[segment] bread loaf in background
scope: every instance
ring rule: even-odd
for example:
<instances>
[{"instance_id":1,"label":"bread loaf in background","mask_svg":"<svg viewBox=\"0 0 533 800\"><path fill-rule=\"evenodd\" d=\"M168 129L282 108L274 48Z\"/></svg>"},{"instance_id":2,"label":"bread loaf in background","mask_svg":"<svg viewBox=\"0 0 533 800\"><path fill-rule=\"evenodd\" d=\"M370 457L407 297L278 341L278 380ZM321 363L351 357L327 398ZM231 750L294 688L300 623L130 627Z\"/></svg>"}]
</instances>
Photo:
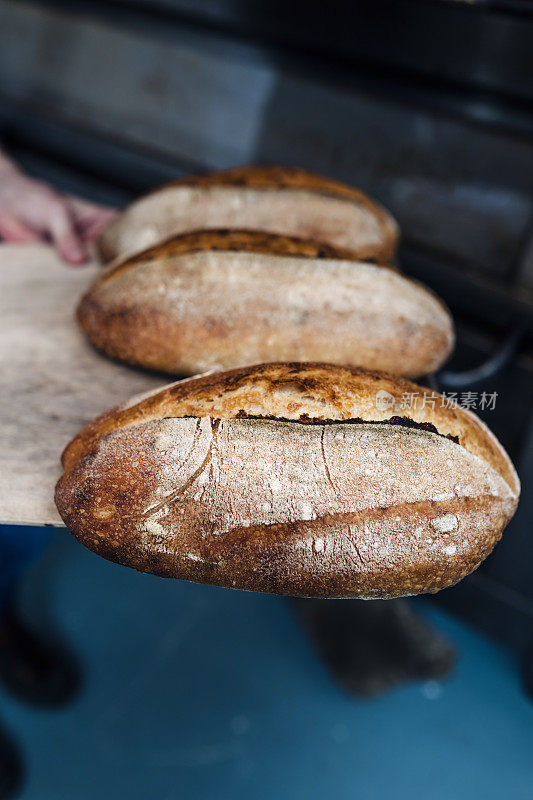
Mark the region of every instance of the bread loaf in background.
<instances>
[{"instance_id":1,"label":"bread loaf in background","mask_svg":"<svg viewBox=\"0 0 533 800\"><path fill-rule=\"evenodd\" d=\"M384 261L393 259L398 239L398 227L391 216L362 192L337 181L310 173L302 169L276 166L248 166L197 176L190 176L161 187L133 203L103 231L96 246L103 261L137 253L173 235L197 229L226 228L254 229L312 239L352 250L361 258L371 257Z\"/></svg>"},{"instance_id":2,"label":"bread loaf in background","mask_svg":"<svg viewBox=\"0 0 533 800\"><path fill-rule=\"evenodd\" d=\"M415 376L432 372L446 360L453 345L453 326L445 306L428 290L391 268L351 259L350 252L304 240L262 232L226 230L198 232L181 235L103 271L78 305L78 320L91 341L108 354L131 363L179 375L188 375L212 369L224 369L272 360L325 361L387 370L396 374Z\"/></svg>"},{"instance_id":3,"label":"bread loaf in background","mask_svg":"<svg viewBox=\"0 0 533 800\"><path fill-rule=\"evenodd\" d=\"M56 506L69 529L86 547L109 559L156 575L294 596L383 598L437 591L458 582L490 553L516 508L521 487L508 455L484 424L471 412L442 406L438 395L433 402L405 405L405 397L425 391L412 383L383 374L322 364L267 364L184 380L114 409L89 424L68 446L63 455L64 473L56 487Z\"/></svg>"}]
</instances>

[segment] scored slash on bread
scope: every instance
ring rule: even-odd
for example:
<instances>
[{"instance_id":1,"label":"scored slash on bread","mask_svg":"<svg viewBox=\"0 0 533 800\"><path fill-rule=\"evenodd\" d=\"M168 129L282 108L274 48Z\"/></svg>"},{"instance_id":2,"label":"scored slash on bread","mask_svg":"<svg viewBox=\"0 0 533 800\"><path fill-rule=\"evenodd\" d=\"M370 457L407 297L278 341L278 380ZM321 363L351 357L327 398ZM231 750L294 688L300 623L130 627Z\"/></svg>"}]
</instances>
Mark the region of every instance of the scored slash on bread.
<instances>
[{"instance_id":1,"label":"scored slash on bread","mask_svg":"<svg viewBox=\"0 0 533 800\"><path fill-rule=\"evenodd\" d=\"M391 215L362 192L343 183L296 168L276 166L247 166L196 176L188 176L163 186L136 201L110 223L98 238L97 249L104 262L137 253L173 235L197 229L246 228L313 239L351 250L357 257L390 261L394 257L398 241L398 227Z\"/></svg>"},{"instance_id":2,"label":"scored slash on bread","mask_svg":"<svg viewBox=\"0 0 533 800\"><path fill-rule=\"evenodd\" d=\"M403 407L403 398L424 391L421 387L390 375L327 364L263 364L179 382L110 411L89 424L64 450L64 473L56 488L56 504L67 526L82 543L102 556L145 572L237 588L312 597L389 597L437 591L453 584L472 571L490 553L516 508L520 487L516 472L499 442L472 412L443 406ZM379 399L385 391L391 403L385 409Z\"/></svg>"},{"instance_id":3,"label":"scored slash on bread","mask_svg":"<svg viewBox=\"0 0 533 800\"><path fill-rule=\"evenodd\" d=\"M454 342L453 327L447 309L429 290L394 269L352 257L350 251L309 240L259 231L239 230L209 230L181 234L104 270L80 302L77 319L91 341L106 353L130 363L179 375L193 374L211 369L225 369L266 361L319 361L366 366L413 377L435 371L448 357Z\"/></svg>"}]
</instances>

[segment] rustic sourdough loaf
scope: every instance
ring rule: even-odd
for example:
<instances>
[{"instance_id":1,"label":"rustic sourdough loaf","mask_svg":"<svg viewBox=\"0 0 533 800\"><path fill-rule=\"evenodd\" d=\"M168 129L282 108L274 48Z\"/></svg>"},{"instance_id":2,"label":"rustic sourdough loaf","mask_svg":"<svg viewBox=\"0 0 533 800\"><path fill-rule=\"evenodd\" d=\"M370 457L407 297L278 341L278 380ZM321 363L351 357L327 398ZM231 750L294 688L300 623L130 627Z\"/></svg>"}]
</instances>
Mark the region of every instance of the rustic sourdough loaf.
<instances>
[{"instance_id":1,"label":"rustic sourdough loaf","mask_svg":"<svg viewBox=\"0 0 533 800\"><path fill-rule=\"evenodd\" d=\"M82 299L78 309L78 320L92 342L110 355L134 364L181 375L276 360L323 361L366 366L412 377L428 373L442 365L453 345L453 326L446 308L430 291L391 268L352 259L350 252L311 241L254 231L215 230L183 234L103 271Z\"/></svg>"},{"instance_id":2,"label":"rustic sourdough loaf","mask_svg":"<svg viewBox=\"0 0 533 800\"><path fill-rule=\"evenodd\" d=\"M99 254L104 261L139 252L175 234L198 229L239 228L262 230L314 239L352 250L361 258L372 257L387 261L394 256L398 238L398 228L392 217L362 192L339 182L297 168L258 166L249 166L177 180L154 191L132 204L103 231L98 242Z\"/></svg>"},{"instance_id":3,"label":"rustic sourdough loaf","mask_svg":"<svg viewBox=\"0 0 533 800\"><path fill-rule=\"evenodd\" d=\"M68 528L85 545L102 556L137 569L159 575L252 590L311 597L388 597L437 591L455 583L476 568L491 551L516 508L520 489L515 469L498 441L473 413L441 405L441 396L414 405L404 401L425 390L404 380L379 373L322 364L264 364L181 381L114 409L89 424L68 446L63 455L64 473L56 488L56 504Z\"/></svg>"}]
</instances>

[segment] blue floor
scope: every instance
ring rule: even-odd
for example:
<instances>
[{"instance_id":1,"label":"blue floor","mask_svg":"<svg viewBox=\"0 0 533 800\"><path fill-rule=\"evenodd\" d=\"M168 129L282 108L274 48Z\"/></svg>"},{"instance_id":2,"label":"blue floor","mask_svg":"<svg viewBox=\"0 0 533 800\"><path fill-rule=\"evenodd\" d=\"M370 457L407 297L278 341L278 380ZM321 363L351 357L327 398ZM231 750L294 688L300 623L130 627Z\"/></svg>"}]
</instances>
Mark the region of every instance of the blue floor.
<instances>
[{"instance_id":1,"label":"blue floor","mask_svg":"<svg viewBox=\"0 0 533 800\"><path fill-rule=\"evenodd\" d=\"M410 686L373 701L355 701L344 696L331 681L283 599L157 579L109 564L89 553L61 532L24 587L21 600L28 614L54 617L85 663L85 689L77 702L62 712L34 711L1 694L1 713L25 751L29 774L22 800L167 800L182 799L311 800L329 798L459 800L470 798L526 800L533 798L533 706L523 696L513 658L488 640L424 603L423 609L461 648L456 676L442 685L432 682Z\"/></svg>"}]
</instances>

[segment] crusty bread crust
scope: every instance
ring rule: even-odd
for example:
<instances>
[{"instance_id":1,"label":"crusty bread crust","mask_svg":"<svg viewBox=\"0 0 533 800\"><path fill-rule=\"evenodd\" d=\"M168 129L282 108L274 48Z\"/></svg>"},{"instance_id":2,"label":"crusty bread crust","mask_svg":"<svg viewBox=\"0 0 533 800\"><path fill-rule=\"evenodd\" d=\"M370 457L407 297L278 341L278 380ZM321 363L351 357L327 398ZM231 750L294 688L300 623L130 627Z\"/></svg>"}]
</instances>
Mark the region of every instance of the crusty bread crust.
<instances>
[{"instance_id":1,"label":"crusty bread crust","mask_svg":"<svg viewBox=\"0 0 533 800\"><path fill-rule=\"evenodd\" d=\"M424 375L437 369L449 355L454 342L452 321L445 307L430 291L391 268L353 260L348 251L311 241L257 231L211 230L182 234L104 270L82 299L77 312L80 324L92 342L113 357L171 374L182 375L276 360L323 361L361 365L410 376Z\"/></svg>"},{"instance_id":2,"label":"crusty bread crust","mask_svg":"<svg viewBox=\"0 0 533 800\"><path fill-rule=\"evenodd\" d=\"M172 204L172 189L190 188L194 189L233 188L246 190L304 192L314 195L350 202L374 218L380 231L379 239L371 241L352 239L349 249L352 255L362 259L369 258L387 262L393 260L398 244L399 230L395 221L387 211L363 192L341 182L294 167L250 165L199 175L186 176L157 188L134 203L106 227L96 242L97 251L104 262L109 262L123 255L131 255L138 250L137 246L129 247L129 233L137 234L140 221L149 226L161 223L161 217L157 218L158 210L157 201L162 197L162 206L166 211ZM267 228L270 232L309 237L308 230L294 230L286 220L278 217L275 230ZM313 239L334 245L339 243L332 239L325 220L324 224L315 229ZM176 218L175 226L161 235L153 234L151 245L170 235L187 231ZM203 223L195 224L192 228L221 227L220 219L214 226ZM302 224L306 225L305 212L302 216ZM251 228L260 227L256 222Z\"/></svg>"},{"instance_id":3,"label":"crusty bread crust","mask_svg":"<svg viewBox=\"0 0 533 800\"><path fill-rule=\"evenodd\" d=\"M248 165L197 175L188 176L170 182L164 186L181 186L185 185L206 186L237 186L253 188L276 189L305 189L327 195L351 200L372 211L377 213L383 220L388 219L388 214L362 191L339 181L300 168L275 165Z\"/></svg>"},{"instance_id":4,"label":"crusty bread crust","mask_svg":"<svg viewBox=\"0 0 533 800\"><path fill-rule=\"evenodd\" d=\"M406 399L428 390L389 375L322 364L264 364L182 381L111 410L92 422L64 449L64 473L56 488L56 503L66 525L83 544L106 558L155 574L266 592L319 597L389 597L440 590L472 571L489 554L516 508L520 487L516 472L500 444L475 414L444 406L439 394L422 406L404 405Z\"/></svg>"},{"instance_id":5,"label":"crusty bread crust","mask_svg":"<svg viewBox=\"0 0 533 800\"><path fill-rule=\"evenodd\" d=\"M106 282L137 264L142 264L198 252L244 252L282 256L287 256L318 259L343 260L354 260L352 251L324 243L292 236L276 234L263 231L232 229L197 230L173 236L133 256L119 260L110 265L100 278L98 282ZM377 263L376 259L369 257L364 259L357 258L361 262ZM385 268L396 269L393 265L382 264Z\"/></svg>"}]
</instances>

